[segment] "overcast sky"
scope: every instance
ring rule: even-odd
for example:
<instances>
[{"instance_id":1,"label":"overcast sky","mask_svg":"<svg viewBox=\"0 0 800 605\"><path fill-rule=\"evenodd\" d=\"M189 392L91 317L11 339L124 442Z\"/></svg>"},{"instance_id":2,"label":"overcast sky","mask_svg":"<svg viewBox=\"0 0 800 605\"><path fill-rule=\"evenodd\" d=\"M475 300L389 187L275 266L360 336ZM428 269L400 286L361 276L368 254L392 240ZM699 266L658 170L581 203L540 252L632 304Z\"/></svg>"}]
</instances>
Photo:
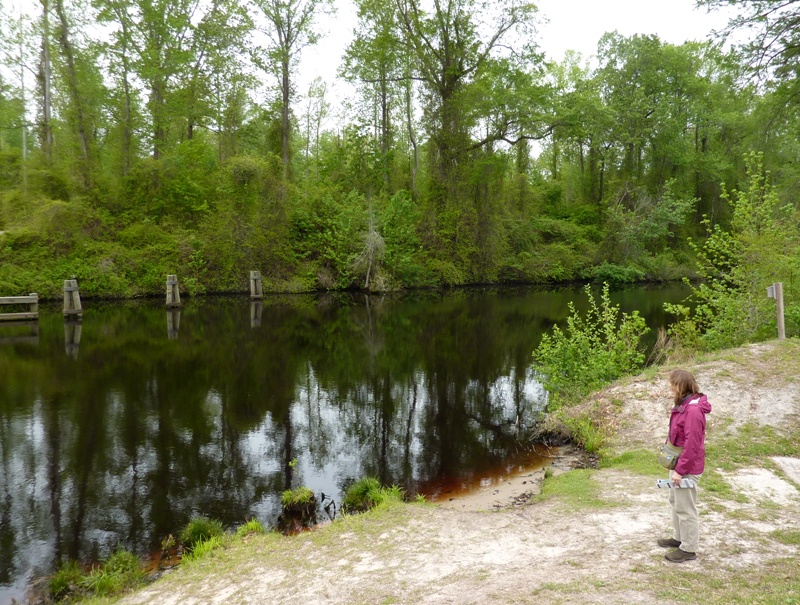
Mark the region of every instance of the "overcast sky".
<instances>
[{"instance_id":1,"label":"overcast sky","mask_svg":"<svg viewBox=\"0 0 800 605\"><path fill-rule=\"evenodd\" d=\"M705 40L710 38L712 30L724 28L730 13L717 12L708 13L703 9L694 9L695 0L537 0L540 16L547 20L540 27L539 44L549 59L561 61L566 50L576 50L587 58L595 53L599 39L604 33L615 30L626 37L636 34L657 34L663 41L679 44L689 40ZM327 34L318 46L305 49L299 74L298 94L306 95L308 84L319 75L327 82L332 98L346 96L347 85L335 81L343 52L352 37L357 20L353 3L349 0L336 0L337 14L320 25Z\"/></svg>"}]
</instances>

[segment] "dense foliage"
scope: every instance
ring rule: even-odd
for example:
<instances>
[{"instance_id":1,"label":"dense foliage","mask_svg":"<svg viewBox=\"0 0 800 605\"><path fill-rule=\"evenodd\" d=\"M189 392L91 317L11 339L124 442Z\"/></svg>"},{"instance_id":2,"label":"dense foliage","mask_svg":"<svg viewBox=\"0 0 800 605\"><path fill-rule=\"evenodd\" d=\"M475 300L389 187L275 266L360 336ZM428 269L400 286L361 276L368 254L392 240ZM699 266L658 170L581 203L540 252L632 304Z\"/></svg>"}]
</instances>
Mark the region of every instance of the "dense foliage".
<instances>
[{"instance_id":1,"label":"dense foliage","mask_svg":"<svg viewBox=\"0 0 800 605\"><path fill-rule=\"evenodd\" d=\"M537 369L542 373L544 384L550 393L551 401L549 408L554 411L562 406L579 402L589 393L602 387L621 376L633 373L643 365L645 358L641 339L648 331L645 321L637 312L620 314L619 305L611 305L608 285L605 283L598 303L587 285L586 292L589 299L589 307L586 313L581 313L569 302L570 315L564 330L555 325L551 334L543 334L542 339L534 354Z\"/></svg>"},{"instance_id":2,"label":"dense foliage","mask_svg":"<svg viewBox=\"0 0 800 605\"><path fill-rule=\"evenodd\" d=\"M355 92L344 100L331 99L325 80L299 90L298 58L314 44L333 5L321 0L260 0L245 4L229 0L45 0L18 16L4 0L0 12L0 293L58 295L63 280L76 276L85 295L130 296L161 292L166 273L177 273L188 293L246 290L248 270L260 269L270 290L371 289L498 282L547 282L581 279L621 282L672 279L693 274L696 255L686 239L733 227L733 199L723 192L743 188L746 155L760 151L781 205L794 204L800 183L795 70L791 39L779 38L767 85L754 86L744 56L709 42L665 43L655 36L605 34L592 64L571 53L560 64L549 61L536 47L536 6L512 0L489 4L475 0L422 3L418 0L356 0L359 22L338 74ZM766 26L776 32L793 18L795 2L789 2L777 25L768 11ZM769 2L745 2L755 13L742 13L742 23L767 10ZM785 218L797 230L797 213Z\"/></svg>"}]
</instances>

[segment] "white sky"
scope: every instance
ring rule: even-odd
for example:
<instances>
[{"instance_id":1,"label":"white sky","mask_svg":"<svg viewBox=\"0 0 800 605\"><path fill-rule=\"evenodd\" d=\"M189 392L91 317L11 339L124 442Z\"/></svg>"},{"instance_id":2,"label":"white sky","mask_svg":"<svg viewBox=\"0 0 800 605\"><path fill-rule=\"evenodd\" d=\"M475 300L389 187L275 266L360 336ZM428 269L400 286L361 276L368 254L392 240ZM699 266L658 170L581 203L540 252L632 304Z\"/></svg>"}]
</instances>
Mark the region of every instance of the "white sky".
<instances>
[{"instance_id":1,"label":"white sky","mask_svg":"<svg viewBox=\"0 0 800 605\"><path fill-rule=\"evenodd\" d=\"M709 14L703 9L695 9L695 0L538 0L539 14L547 21L540 26L539 45L549 59L561 61L566 50L575 50L587 58L595 53L599 39L604 33L616 30L625 37L637 34L656 34L665 42L680 44L688 40L708 40L713 29L721 29L727 24L729 13L718 11ZM317 46L305 49L299 72L300 79L297 91L302 97L308 91L308 84L318 75L326 81L333 99L349 95L346 83L336 81L336 76L344 50L350 41L357 22L354 5L351 0L335 0L337 14L319 25L327 33Z\"/></svg>"}]
</instances>

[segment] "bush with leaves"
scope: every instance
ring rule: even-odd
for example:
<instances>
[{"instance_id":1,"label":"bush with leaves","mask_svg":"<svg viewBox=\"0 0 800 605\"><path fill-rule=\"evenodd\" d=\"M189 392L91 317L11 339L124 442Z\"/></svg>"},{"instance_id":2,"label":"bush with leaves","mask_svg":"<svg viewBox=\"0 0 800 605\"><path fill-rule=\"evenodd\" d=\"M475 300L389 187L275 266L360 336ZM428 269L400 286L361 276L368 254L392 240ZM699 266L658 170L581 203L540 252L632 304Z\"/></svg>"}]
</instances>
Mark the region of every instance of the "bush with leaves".
<instances>
[{"instance_id":1,"label":"bush with leaves","mask_svg":"<svg viewBox=\"0 0 800 605\"><path fill-rule=\"evenodd\" d=\"M792 309L798 293L792 279L800 264L797 220L790 205L782 205L775 189L769 182L769 173L764 171L761 155L753 153L746 158L747 178L744 189L722 194L732 204L733 216L729 231L705 218L703 222L707 231L706 239L700 244L689 241L697 256L697 271L702 280L699 285L692 285L692 298L696 305L693 312L683 305L666 305L667 310L680 318L670 329L670 335L679 346L707 350L726 348L774 337L776 333L775 302L766 298L766 287L782 280L788 307Z\"/></svg>"},{"instance_id":2,"label":"bush with leaves","mask_svg":"<svg viewBox=\"0 0 800 605\"><path fill-rule=\"evenodd\" d=\"M611 305L608 284L604 283L599 303L586 285L585 290L589 298L589 308L584 317L577 311L572 303L568 304L570 312L565 330L555 326L551 334L544 334L534 356L537 368L543 377L545 387L550 391L551 409L558 409L569 402L576 403L592 391L602 387L619 377L637 371L643 364L645 356L640 344L642 336L649 331L644 320L637 312L620 314L619 305Z\"/></svg>"}]
</instances>

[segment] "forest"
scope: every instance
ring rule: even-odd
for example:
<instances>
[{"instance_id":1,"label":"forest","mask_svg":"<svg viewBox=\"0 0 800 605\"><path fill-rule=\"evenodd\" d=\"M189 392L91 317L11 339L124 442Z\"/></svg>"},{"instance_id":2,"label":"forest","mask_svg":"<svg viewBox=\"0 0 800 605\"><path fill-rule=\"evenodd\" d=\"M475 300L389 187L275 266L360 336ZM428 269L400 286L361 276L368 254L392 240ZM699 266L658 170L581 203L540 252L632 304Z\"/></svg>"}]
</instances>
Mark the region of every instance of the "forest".
<instances>
[{"instance_id":1,"label":"forest","mask_svg":"<svg viewBox=\"0 0 800 605\"><path fill-rule=\"evenodd\" d=\"M770 266L742 278L753 291L782 280L790 299L797 292L800 143L798 56L800 2L700 0L699 5L739 7L729 30L752 32L741 44L726 45L723 38L673 45L651 35L606 34L599 40L594 61L570 52L562 62L551 62L536 45L537 6L521 0L484 3L477 0L357 0L358 23L334 79L348 82L356 93L344 100L333 98L322 78L300 90L299 58L320 41L321 24L335 21L335 3L325 0L40 0L23 12L0 0L0 295L59 296L64 279L77 278L84 296L127 297L162 294L167 273L177 274L188 294L246 291L249 269L261 270L267 290L288 292L347 289L374 291L473 284L660 281L714 276L755 247Z\"/></svg>"}]
</instances>

